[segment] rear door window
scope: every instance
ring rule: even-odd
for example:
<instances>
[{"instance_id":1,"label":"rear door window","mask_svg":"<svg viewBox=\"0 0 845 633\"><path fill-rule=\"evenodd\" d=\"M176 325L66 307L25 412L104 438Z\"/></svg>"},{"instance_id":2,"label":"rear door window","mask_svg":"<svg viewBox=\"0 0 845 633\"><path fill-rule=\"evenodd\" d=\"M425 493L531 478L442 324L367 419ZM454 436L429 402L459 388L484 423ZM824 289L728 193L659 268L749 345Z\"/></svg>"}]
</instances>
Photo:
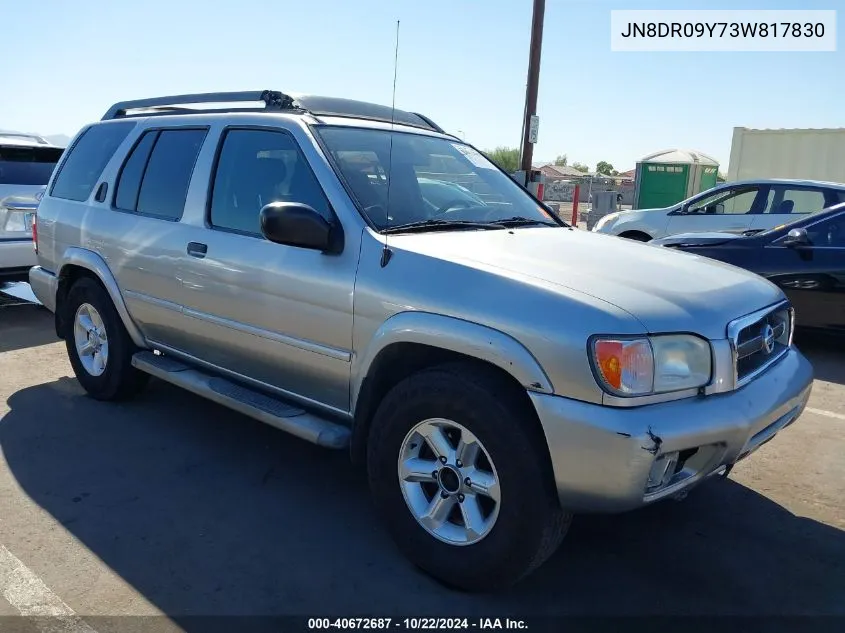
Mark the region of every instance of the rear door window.
<instances>
[{"instance_id":1,"label":"rear door window","mask_svg":"<svg viewBox=\"0 0 845 633\"><path fill-rule=\"evenodd\" d=\"M115 207L124 210L132 211L136 210L141 183L150 155L153 146L158 135L158 131L148 131L142 135L140 140L131 151L120 172L116 188Z\"/></svg>"},{"instance_id":2,"label":"rear door window","mask_svg":"<svg viewBox=\"0 0 845 633\"><path fill-rule=\"evenodd\" d=\"M137 123L125 121L121 122L100 124L88 128L75 142L60 167L51 189L50 195L57 198L79 201L87 200L94 188L104 168L116 150Z\"/></svg>"},{"instance_id":3,"label":"rear door window","mask_svg":"<svg viewBox=\"0 0 845 633\"><path fill-rule=\"evenodd\" d=\"M817 213L823 209L839 202L835 192L817 188L790 187L779 185L775 185L771 187L766 208L763 213L788 216Z\"/></svg>"},{"instance_id":4,"label":"rear door window","mask_svg":"<svg viewBox=\"0 0 845 633\"><path fill-rule=\"evenodd\" d=\"M182 216L190 182L198 155L207 133L207 129L167 129L147 131L129 154L121 170L116 188L115 208L169 220L178 220Z\"/></svg>"},{"instance_id":5,"label":"rear door window","mask_svg":"<svg viewBox=\"0 0 845 633\"><path fill-rule=\"evenodd\" d=\"M0 185L46 185L63 152L62 148L48 147L5 145L0 145Z\"/></svg>"}]
</instances>

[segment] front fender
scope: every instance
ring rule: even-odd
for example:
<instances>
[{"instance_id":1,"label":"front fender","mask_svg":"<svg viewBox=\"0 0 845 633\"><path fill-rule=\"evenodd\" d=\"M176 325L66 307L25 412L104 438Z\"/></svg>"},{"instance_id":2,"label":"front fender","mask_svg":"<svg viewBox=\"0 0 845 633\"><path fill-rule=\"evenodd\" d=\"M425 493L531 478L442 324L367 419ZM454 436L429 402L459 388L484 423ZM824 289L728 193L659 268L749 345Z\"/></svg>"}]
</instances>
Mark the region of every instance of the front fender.
<instances>
[{"instance_id":1,"label":"front fender","mask_svg":"<svg viewBox=\"0 0 845 633\"><path fill-rule=\"evenodd\" d=\"M130 316L118 285L106 261L99 255L92 251L77 247L69 247L63 254L58 274L60 280L67 276L67 266L77 266L89 270L98 278L108 293L132 341L139 347L146 347L146 343L139 329Z\"/></svg>"},{"instance_id":2,"label":"front fender","mask_svg":"<svg viewBox=\"0 0 845 633\"><path fill-rule=\"evenodd\" d=\"M668 214L669 210L660 209L646 212L638 211L633 211L623 215L614 222L609 232L614 235L621 235L622 233L635 231L649 235L653 239L665 235L667 226L670 220Z\"/></svg>"},{"instance_id":3,"label":"front fender","mask_svg":"<svg viewBox=\"0 0 845 633\"><path fill-rule=\"evenodd\" d=\"M491 363L511 374L525 389L542 393L553 393L553 385L537 360L521 343L509 335L497 330L462 319L425 312L411 311L398 313L387 319L375 333L367 346L353 363L353 409L354 411L363 382L373 364L381 352L389 346L398 343L415 343L443 349Z\"/></svg>"}]
</instances>

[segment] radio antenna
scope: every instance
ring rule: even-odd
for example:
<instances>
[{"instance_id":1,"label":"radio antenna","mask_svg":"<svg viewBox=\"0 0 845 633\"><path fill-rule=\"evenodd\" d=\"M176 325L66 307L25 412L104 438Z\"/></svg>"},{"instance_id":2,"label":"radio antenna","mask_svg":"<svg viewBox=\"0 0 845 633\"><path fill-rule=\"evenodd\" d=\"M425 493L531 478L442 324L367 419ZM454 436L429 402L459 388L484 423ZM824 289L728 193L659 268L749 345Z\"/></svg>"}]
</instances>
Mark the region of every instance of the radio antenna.
<instances>
[{"instance_id":1,"label":"radio antenna","mask_svg":"<svg viewBox=\"0 0 845 633\"><path fill-rule=\"evenodd\" d=\"M390 215L390 208L391 204L390 193L392 177L392 156L395 118L395 103L398 63L399 34L400 22L398 19L396 25L394 63L394 71L392 93L391 116L391 125L389 141L389 149L387 179L386 225L389 229ZM392 255L387 242L387 236L386 234L380 263L382 268L386 266Z\"/></svg>"}]
</instances>

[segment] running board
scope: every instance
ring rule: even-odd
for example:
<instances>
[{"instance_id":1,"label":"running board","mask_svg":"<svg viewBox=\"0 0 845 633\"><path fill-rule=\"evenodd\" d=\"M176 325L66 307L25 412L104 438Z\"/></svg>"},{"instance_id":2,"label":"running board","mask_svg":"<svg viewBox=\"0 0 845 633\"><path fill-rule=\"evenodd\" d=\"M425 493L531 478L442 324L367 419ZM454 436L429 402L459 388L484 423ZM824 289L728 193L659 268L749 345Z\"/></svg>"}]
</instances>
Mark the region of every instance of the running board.
<instances>
[{"instance_id":1,"label":"running board","mask_svg":"<svg viewBox=\"0 0 845 633\"><path fill-rule=\"evenodd\" d=\"M342 449L348 447L351 433L349 428L309 413L298 407L281 400L242 386L226 379L205 373L194 367L167 356L157 355L147 350L133 354L132 365L137 369L243 414L325 448Z\"/></svg>"}]
</instances>

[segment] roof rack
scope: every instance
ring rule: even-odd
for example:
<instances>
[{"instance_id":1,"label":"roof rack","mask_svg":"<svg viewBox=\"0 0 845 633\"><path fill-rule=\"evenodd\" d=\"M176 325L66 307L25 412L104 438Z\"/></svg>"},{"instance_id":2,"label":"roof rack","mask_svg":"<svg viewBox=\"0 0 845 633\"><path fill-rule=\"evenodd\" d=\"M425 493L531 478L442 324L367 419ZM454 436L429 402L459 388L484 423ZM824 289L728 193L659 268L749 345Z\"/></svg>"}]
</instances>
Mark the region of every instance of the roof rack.
<instances>
[{"instance_id":1,"label":"roof rack","mask_svg":"<svg viewBox=\"0 0 845 633\"><path fill-rule=\"evenodd\" d=\"M127 101L114 104L101 119L106 120L136 116L188 114L201 112L198 108L178 107L190 104L232 104L264 101L264 110L285 110L321 116L333 116L354 118L393 123L425 129L445 134L444 130L430 119L422 114L400 110L387 106L341 98L310 95L288 95L278 91L266 90L262 91L224 92L178 95ZM241 108L225 106L221 108L205 109L206 112L224 112L255 111L255 108Z\"/></svg>"},{"instance_id":2,"label":"roof rack","mask_svg":"<svg viewBox=\"0 0 845 633\"><path fill-rule=\"evenodd\" d=\"M171 107L186 104L203 104L249 102L256 102L263 101L266 109L296 109L290 96L278 91L265 90L259 91L225 92L177 95L136 100L120 102L113 105L100 120L107 120L129 116L130 110L145 110L162 111L162 113L196 113L196 110L188 108L177 108Z\"/></svg>"},{"instance_id":3,"label":"roof rack","mask_svg":"<svg viewBox=\"0 0 845 633\"><path fill-rule=\"evenodd\" d=\"M15 138L30 139L40 144L50 145L50 142L43 137L33 134L14 132L4 132L0 131L0 137Z\"/></svg>"}]
</instances>

